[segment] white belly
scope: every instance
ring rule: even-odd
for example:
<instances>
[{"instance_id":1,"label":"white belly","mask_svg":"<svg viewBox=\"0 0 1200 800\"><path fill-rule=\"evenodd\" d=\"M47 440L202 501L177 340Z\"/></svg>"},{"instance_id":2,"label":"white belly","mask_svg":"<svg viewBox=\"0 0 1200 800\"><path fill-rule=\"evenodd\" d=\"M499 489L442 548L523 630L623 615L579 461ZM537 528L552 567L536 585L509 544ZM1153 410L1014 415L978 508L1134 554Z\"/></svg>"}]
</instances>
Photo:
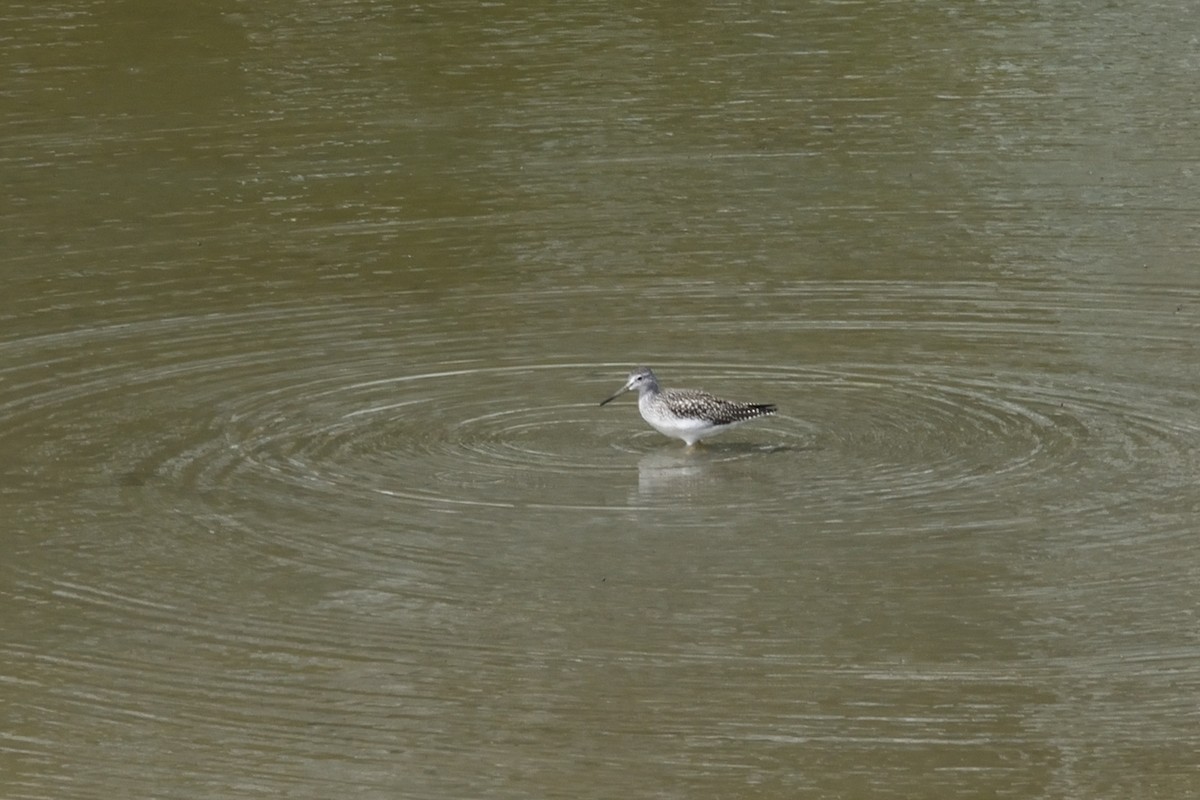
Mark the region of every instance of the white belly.
<instances>
[{"instance_id":1,"label":"white belly","mask_svg":"<svg viewBox=\"0 0 1200 800\"><path fill-rule=\"evenodd\" d=\"M649 398L639 398L639 413L648 424L663 435L684 440L689 446L702 439L735 427L737 423L720 425L714 425L711 421L677 416L668 412L662 412L659 408L648 402Z\"/></svg>"}]
</instances>

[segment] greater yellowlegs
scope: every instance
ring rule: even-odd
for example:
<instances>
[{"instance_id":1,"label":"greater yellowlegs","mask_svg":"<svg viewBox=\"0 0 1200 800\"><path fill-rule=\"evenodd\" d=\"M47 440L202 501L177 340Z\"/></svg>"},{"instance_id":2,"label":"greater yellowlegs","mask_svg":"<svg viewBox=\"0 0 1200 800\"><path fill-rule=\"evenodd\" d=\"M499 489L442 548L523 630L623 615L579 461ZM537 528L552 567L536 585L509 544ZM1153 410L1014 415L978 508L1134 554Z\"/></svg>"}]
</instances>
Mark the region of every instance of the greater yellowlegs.
<instances>
[{"instance_id":1,"label":"greater yellowlegs","mask_svg":"<svg viewBox=\"0 0 1200 800\"><path fill-rule=\"evenodd\" d=\"M638 406L642 418L659 432L669 437L683 439L689 447L702 439L730 429L749 420L775 413L776 405L732 402L698 390L661 390L653 370L646 367L639 367L631 372L626 383L618 392L601 402L601 407L628 391L636 389L639 393Z\"/></svg>"}]
</instances>

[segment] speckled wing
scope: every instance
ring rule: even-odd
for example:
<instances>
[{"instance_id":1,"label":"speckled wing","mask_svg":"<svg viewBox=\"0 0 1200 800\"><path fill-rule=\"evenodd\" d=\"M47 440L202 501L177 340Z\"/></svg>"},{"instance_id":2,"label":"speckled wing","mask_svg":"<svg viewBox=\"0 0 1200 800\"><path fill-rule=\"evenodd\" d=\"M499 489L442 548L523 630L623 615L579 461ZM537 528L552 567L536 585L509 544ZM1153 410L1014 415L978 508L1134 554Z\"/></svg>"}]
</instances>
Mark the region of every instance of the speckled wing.
<instances>
[{"instance_id":1,"label":"speckled wing","mask_svg":"<svg viewBox=\"0 0 1200 800\"><path fill-rule=\"evenodd\" d=\"M668 390L662 394L667 405L674 414L681 417L704 419L716 425L725 425L741 422L775 413L777 407L772 404L762 404L740 403L721 399L705 392L685 390Z\"/></svg>"}]
</instances>

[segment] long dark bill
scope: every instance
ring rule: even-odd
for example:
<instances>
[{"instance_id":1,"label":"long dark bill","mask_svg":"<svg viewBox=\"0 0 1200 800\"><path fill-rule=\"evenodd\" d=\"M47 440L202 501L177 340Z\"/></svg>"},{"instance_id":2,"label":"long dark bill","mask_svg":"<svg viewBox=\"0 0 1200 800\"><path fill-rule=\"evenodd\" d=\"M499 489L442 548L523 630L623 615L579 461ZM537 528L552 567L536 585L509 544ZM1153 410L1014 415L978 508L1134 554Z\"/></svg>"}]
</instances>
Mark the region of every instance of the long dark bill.
<instances>
[{"instance_id":1,"label":"long dark bill","mask_svg":"<svg viewBox=\"0 0 1200 800\"><path fill-rule=\"evenodd\" d=\"M624 387L613 395L600 402L600 407L610 402L623 394L628 391L628 387Z\"/></svg>"}]
</instances>

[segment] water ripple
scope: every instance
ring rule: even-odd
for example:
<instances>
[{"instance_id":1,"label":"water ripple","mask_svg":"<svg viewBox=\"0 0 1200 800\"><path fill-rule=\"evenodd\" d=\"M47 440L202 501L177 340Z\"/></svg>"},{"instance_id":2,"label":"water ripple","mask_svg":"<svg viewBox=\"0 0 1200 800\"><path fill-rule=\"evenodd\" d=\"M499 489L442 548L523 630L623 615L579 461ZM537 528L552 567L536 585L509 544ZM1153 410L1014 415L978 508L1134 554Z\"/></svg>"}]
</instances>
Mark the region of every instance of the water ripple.
<instances>
[{"instance_id":1,"label":"water ripple","mask_svg":"<svg viewBox=\"0 0 1200 800\"><path fill-rule=\"evenodd\" d=\"M408 503L428 510L443 506L619 509L653 504L674 476L723 481L737 471L754 479L744 501L760 507L833 504L862 512L901 500L935 502L965 511L994 497L1013 497L1074 512L1111 502L1104 492L1076 490L1119 482L1122 502L1128 504L1195 475L1198 422L1178 412L1189 399L1170 389L1149 396L1135 383L919 360L881 364L848 361L805 368L777 365L656 363L666 380L688 376L717 392L780 403L782 413L690 451L661 438L641 423L631 402L597 408L628 365L573 362L487 366L455 353L453 343L431 335L428 344L383 339L379 315L290 308L128 324L6 343L9 366L0 390L0 413L9 431L38 433L21 454L19 472L36 474L39 463L76 462L98 482L171 487L174 492L213 499L234 494L292 514L369 519L402 512ZM652 493L621 498L602 488L632 468ZM707 495L688 490L688 503L703 507Z\"/></svg>"}]
</instances>

